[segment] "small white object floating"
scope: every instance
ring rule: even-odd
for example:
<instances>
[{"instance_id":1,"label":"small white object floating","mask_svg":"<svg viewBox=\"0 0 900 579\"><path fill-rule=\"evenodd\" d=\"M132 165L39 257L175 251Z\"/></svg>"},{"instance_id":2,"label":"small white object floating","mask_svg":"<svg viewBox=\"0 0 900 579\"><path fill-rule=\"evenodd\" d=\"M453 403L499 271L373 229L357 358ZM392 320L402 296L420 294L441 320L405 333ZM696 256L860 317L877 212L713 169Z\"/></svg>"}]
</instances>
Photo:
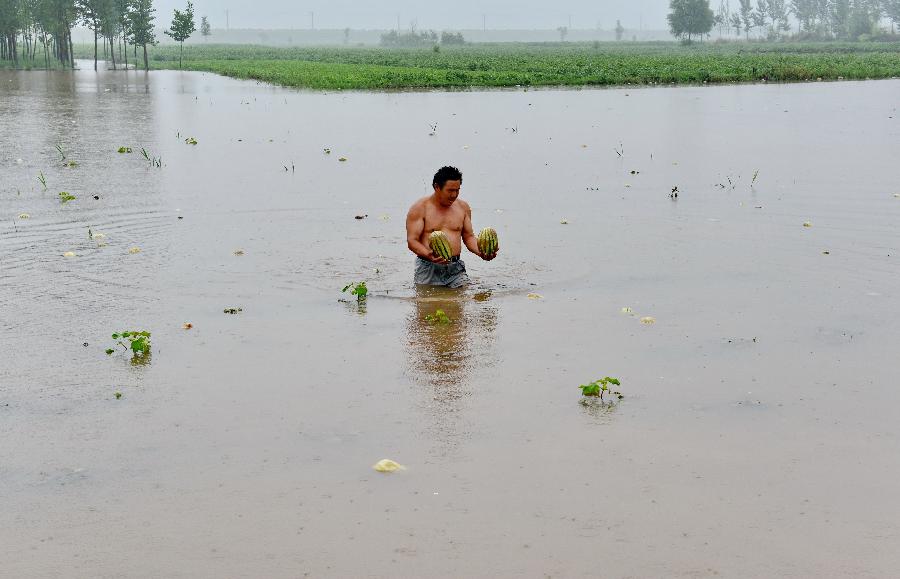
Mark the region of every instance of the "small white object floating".
<instances>
[{"instance_id":1,"label":"small white object floating","mask_svg":"<svg viewBox=\"0 0 900 579\"><path fill-rule=\"evenodd\" d=\"M30 215L27 213L22 213L17 217L21 220L28 219L30 218Z\"/></svg>"},{"instance_id":2,"label":"small white object floating","mask_svg":"<svg viewBox=\"0 0 900 579\"><path fill-rule=\"evenodd\" d=\"M657 321L654 317L650 316L645 316L640 319L640 322L643 324L649 325L653 324Z\"/></svg>"},{"instance_id":3,"label":"small white object floating","mask_svg":"<svg viewBox=\"0 0 900 579\"><path fill-rule=\"evenodd\" d=\"M138 247L132 247L128 250L129 254L135 254L140 253L141 249Z\"/></svg>"},{"instance_id":4,"label":"small white object floating","mask_svg":"<svg viewBox=\"0 0 900 579\"><path fill-rule=\"evenodd\" d=\"M71 251L68 251L64 253L63 256L68 258L73 257L77 256L76 255L75 253Z\"/></svg>"}]
</instances>

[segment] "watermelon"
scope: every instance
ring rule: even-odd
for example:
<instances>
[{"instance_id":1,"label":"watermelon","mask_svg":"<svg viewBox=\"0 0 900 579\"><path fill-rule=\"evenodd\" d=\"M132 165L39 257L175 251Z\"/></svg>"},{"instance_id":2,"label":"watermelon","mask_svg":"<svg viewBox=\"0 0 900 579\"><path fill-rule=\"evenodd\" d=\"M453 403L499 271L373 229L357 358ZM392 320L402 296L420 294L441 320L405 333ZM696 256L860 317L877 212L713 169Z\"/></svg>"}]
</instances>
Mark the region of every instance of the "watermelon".
<instances>
[{"instance_id":1,"label":"watermelon","mask_svg":"<svg viewBox=\"0 0 900 579\"><path fill-rule=\"evenodd\" d=\"M449 261L452 256L452 249L448 238L442 231L438 230L431 233L429 241L430 242L430 246L435 255Z\"/></svg>"},{"instance_id":2,"label":"watermelon","mask_svg":"<svg viewBox=\"0 0 900 579\"><path fill-rule=\"evenodd\" d=\"M482 229L478 235L478 247L482 254L489 256L494 255L497 251L499 246L497 234L493 228L488 227L483 229Z\"/></svg>"}]
</instances>

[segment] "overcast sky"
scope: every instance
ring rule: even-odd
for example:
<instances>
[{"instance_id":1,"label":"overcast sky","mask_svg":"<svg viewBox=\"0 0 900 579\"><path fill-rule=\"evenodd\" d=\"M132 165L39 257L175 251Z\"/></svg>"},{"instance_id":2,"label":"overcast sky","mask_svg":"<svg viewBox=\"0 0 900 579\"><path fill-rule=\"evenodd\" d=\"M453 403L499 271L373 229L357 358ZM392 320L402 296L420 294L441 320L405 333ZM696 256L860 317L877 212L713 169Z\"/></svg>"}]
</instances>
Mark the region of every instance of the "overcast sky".
<instances>
[{"instance_id":1,"label":"overcast sky","mask_svg":"<svg viewBox=\"0 0 900 579\"><path fill-rule=\"evenodd\" d=\"M571 23L573 28L613 28L618 18L626 28L661 29L666 29L665 15L668 11L668 0L453 0L442 2L403 0L316 0L308 1L286 0L196 0L194 4L196 16L207 15L213 28L225 28L225 9L229 10L230 28L310 28L310 11L315 13L315 28L395 28L399 14L402 28L407 28L413 19L417 20L419 29L450 29L481 28L483 14L488 28L509 29L551 29ZM171 21L172 9L185 6L187 0L154 0L157 11L157 25L164 27Z\"/></svg>"}]
</instances>

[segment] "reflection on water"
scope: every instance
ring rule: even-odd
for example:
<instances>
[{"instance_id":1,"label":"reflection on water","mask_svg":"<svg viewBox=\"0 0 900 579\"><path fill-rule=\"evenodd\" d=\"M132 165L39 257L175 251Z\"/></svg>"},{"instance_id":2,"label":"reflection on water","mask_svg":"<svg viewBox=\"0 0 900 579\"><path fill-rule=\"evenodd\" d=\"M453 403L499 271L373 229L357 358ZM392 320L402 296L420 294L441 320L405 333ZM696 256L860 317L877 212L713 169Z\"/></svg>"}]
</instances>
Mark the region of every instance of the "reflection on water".
<instances>
[{"instance_id":1,"label":"reflection on water","mask_svg":"<svg viewBox=\"0 0 900 579\"><path fill-rule=\"evenodd\" d=\"M497 310L490 302L490 292L472 294L464 290L425 286L417 286L415 299L411 301L414 307L407 320L408 349L411 373L419 376L435 388L435 399L445 401L456 400L466 395L466 378L476 363L481 367L491 359L490 348L497 323Z\"/></svg>"},{"instance_id":2,"label":"reflection on water","mask_svg":"<svg viewBox=\"0 0 900 579\"><path fill-rule=\"evenodd\" d=\"M434 454L445 455L456 449L461 441L469 437L472 430L466 407L475 387L469 380L473 370L492 366L496 361L493 344L498 320L498 309L490 300L490 292L473 293L465 290L423 286L417 286L410 313L407 318L407 338L408 372L421 387L420 409L426 414L427 436L435 443Z\"/></svg>"}]
</instances>

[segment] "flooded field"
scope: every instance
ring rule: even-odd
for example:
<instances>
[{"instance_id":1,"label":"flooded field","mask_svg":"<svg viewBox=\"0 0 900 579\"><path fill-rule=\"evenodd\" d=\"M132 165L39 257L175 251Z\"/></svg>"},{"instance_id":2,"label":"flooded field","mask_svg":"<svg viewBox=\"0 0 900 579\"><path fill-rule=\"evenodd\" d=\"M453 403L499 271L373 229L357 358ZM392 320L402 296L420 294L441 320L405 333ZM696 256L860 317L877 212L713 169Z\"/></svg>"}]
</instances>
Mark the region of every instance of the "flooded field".
<instances>
[{"instance_id":1,"label":"flooded field","mask_svg":"<svg viewBox=\"0 0 900 579\"><path fill-rule=\"evenodd\" d=\"M298 92L199 73L0 72L0 539L3 577L892 577L900 566L900 363L900 178L900 81L646 89L385 93ZM403 227L406 208L429 190L432 172L447 162L461 167L475 227L496 227L502 254L490 264L464 255L475 286L465 292L415 291ZM580 405L578 385L607 375L621 378L624 400L612 409ZM152 355L133 365L109 335L129 329L152 331ZM345 298L341 287L365 279L372 294L363 308ZM383 457L404 464L407 470L385 475L371 469ZM439 308L452 323L427 322Z\"/></svg>"}]
</instances>

